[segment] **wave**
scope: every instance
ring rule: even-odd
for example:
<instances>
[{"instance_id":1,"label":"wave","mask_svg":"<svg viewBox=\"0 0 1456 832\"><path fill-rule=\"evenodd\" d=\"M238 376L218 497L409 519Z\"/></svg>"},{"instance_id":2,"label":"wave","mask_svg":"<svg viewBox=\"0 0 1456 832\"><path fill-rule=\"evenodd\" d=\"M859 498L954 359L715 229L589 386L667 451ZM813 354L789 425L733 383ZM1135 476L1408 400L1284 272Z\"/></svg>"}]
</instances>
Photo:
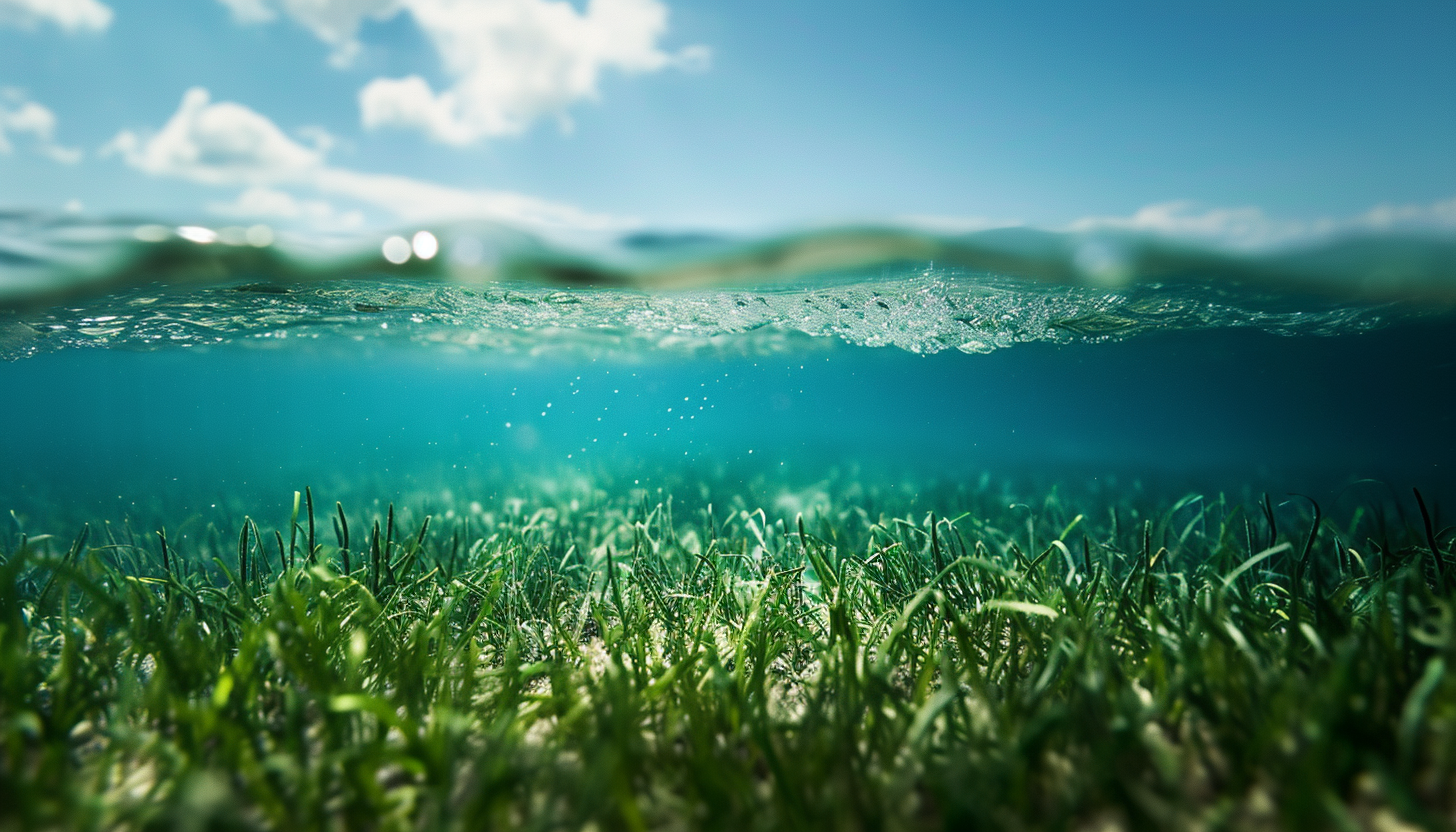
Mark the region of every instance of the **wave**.
<instances>
[{"instance_id":1,"label":"wave","mask_svg":"<svg viewBox=\"0 0 1456 832\"><path fill-rule=\"evenodd\" d=\"M1155 329L1249 327L1292 336L1358 331L1456 309L1456 238L1386 234L1345 237L1294 249L1243 251L1131 233L1060 233L1018 228L949 235L896 227L839 227L744 240L704 234L639 233L613 240L567 245L499 226L466 223L429 229L424 247L404 240L303 238L278 235L263 227L216 229L121 220L98 222L13 213L0 217L0 357L13 358L76 346L147 348L241 342L380 340L510 352L688 350L781 351L825 336L853 344L931 353L951 349L977 354L1027 341L1108 341Z\"/></svg>"}]
</instances>

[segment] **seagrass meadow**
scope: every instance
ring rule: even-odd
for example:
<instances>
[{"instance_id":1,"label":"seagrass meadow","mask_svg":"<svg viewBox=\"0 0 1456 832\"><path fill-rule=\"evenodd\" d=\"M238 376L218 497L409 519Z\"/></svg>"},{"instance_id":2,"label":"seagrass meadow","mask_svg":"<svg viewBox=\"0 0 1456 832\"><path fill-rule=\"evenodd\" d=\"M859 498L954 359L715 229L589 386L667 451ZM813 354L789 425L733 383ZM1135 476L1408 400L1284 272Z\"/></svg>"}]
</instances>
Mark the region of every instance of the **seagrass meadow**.
<instances>
[{"instance_id":1,"label":"seagrass meadow","mask_svg":"<svg viewBox=\"0 0 1456 832\"><path fill-rule=\"evenodd\" d=\"M435 498L349 509L310 488L283 500L279 528L219 512L185 531L123 522L44 530L9 522L0 572L0 829L591 829L595 830L1246 829L1416 830L1456 827L1456 558L1436 507L1420 494L1367 487L1334 514L1305 497L1196 492L1174 500L1127 490L1018 489L1008 483L926 484L913 497L844 477L790 493L787 483L764 477L649 489L590 482L517 487L516 497L484 508Z\"/></svg>"}]
</instances>

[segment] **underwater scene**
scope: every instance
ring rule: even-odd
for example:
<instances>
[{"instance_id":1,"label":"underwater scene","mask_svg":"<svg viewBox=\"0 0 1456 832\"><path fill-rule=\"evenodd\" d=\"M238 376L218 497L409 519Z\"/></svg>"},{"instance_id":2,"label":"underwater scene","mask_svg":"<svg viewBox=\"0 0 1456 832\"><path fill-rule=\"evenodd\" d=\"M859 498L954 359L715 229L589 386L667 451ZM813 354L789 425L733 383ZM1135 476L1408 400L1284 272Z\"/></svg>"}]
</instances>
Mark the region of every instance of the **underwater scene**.
<instances>
[{"instance_id":1,"label":"underwater scene","mask_svg":"<svg viewBox=\"0 0 1456 832\"><path fill-rule=\"evenodd\" d=\"M1456 832L1456 22L1456 3L1007 3L994 0L0 0L0 832L820 832Z\"/></svg>"},{"instance_id":2,"label":"underwater scene","mask_svg":"<svg viewBox=\"0 0 1456 832\"><path fill-rule=\"evenodd\" d=\"M749 241L636 237L584 252L481 226L437 227L342 253L297 252L253 229L103 225L9 218L3 411L5 812L9 828L858 828L1446 828L1456 807L1456 568L1450 523L1456 366L1451 243L1372 237L1277 257L1193 249L1146 237L844 229Z\"/></svg>"}]
</instances>

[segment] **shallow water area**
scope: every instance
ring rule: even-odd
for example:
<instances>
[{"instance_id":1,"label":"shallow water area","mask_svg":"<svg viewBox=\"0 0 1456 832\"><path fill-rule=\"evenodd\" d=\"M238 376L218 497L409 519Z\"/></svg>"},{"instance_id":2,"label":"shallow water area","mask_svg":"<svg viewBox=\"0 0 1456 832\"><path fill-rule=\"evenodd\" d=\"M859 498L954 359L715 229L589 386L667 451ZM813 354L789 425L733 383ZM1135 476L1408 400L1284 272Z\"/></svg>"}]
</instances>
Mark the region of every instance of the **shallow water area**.
<instances>
[{"instance_id":1,"label":"shallow water area","mask_svg":"<svg viewBox=\"0 0 1456 832\"><path fill-rule=\"evenodd\" d=\"M515 495L528 481L572 481L610 489L670 486L693 494L700 482L743 485L758 478L788 492L824 481L890 486L909 493L991 477L1031 489L1103 487L1156 489L1175 498L1187 490L1297 491L1328 500L1361 478L1446 495L1456 452L1451 436L1456 334L1448 319L1438 318L1332 335L1274 335L1249 328L1193 329L1030 343L975 356L953 350L927 355L778 330L719 337L688 350L613 343L595 356L584 341L563 352L462 347L403 336L361 339L346 332L182 348L66 349L0 365L0 381L14 398L0 419L5 506L33 516L60 509L78 523L89 513L117 520L136 511L153 518L218 510L273 516L306 484L334 499L433 504L450 499L488 505ZM549 345L552 333L526 329L513 336Z\"/></svg>"},{"instance_id":2,"label":"shallow water area","mask_svg":"<svg viewBox=\"0 0 1456 832\"><path fill-rule=\"evenodd\" d=\"M1441 237L1366 236L1265 253L1203 248L1147 236L1052 234L1014 228L947 237L906 229L835 228L755 240L645 234L575 246L489 225L442 227L423 257L384 258L352 240L275 239L273 232L12 215L3 225L2 379L21 404L3 415L11 498L69 500L94 491L127 507L138 495L188 494L181 507L196 511L199 494L290 493L302 483L366 486L379 498L470 488L497 495L511 479L548 473L639 481L648 471L692 477L757 471L808 483L825 476L961 480L987 473L1041 480L1147 477L1198 489L1269 483L1329 490L1358 477L1395 477L1442 491L1450 465L1455 244Z\"/></svg>"},{"instance_id":3,"label":"shallow water area","mask_svg":"<svg viewBox=\"0 0 1456 832\"><path fill-rule=\"evenodd\" d=\"M244 241L228 249L148 226L150 237L101 244L112 260L9 293L0 322L0 470L0 659L14 680L0 716L35 796L15 803L65 829L91 807L110 829L247 821L260 828L491 828L578 829L619 818L629 828L880 828L1054 828L1216 828L1298 828L1440 818L1456 804L1450 599L1456 588L1447 509L1456 495L1456 328L1440 258L1390 239L1374 247L1386 270L1308 271L1320 258L1197 252L1123 240L1120 259L1070 237L968 240L824 233L745 244L697 241L668 258L522 248L487 271L417 263L393 271L355 251L308 258Z\"/></svg>"}]
</instances>

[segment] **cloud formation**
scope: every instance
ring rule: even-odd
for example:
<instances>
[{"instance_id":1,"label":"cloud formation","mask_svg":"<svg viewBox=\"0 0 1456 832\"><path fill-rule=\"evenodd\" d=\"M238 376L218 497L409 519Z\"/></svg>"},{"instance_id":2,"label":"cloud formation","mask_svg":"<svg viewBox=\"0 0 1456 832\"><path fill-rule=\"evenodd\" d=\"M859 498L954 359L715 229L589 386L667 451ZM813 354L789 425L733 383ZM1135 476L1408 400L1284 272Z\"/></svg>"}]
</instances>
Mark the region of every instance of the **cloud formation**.
<instances>
[{"instance_id":1,"label":"cloud formation","mask_svg":"<svg viewBox=\"0 0 1456 832\"><path fill-rule=\"evenodd\" d=\"M1437 229L1451 231L1456 231L1456 195L1449 199L1426 205L1396 205L1384 204L1374 207L1359 217L1359 221L1364 227L1383 230L1405 228Z\"/></svg>"},{"instance_id":2,"label":"cloud formation","mask_svg":"<svg viewBox=\"0 0 1456 832\"><path fill-rule=\"evenodd\" d=\"M323 163L322 154L293 140L266 117L242 105L230 102L212 103L207 89L196 87L185 92L180 107L162 129L145 140L131 131L121 131L107 147L112 152L119 153L131 166L152 175L174 177L212 185L254 185L302 181Z\"/></svg>"},{"instance_id":3,"label":"cloud formation","mask_svg":"<svg viewBox=\"0 0 1456 832\"><path fill-rule=\"evenodd\" d=\"M506 192L457 188L398 176L360 172L327 164L327 137L315 137L316 147L309 147L289 136L264 115L234 102L212 102L208 90L199 87L187 90L177 111L162 128L149 136L123 130L102 150L105 155L119 155L129 166L153 176L173 178L209 185L247 187L236 201L212 206L221 213L287 218L330 223L349 214L336 214L327 202L301 200L281 187L306 187L326 196L345 198L384 209L400 220L484 219L542 230L600 229L621 226L622 220L587 213L571 206Z\"/></svg>"},{"instance_id":4,"label":"cloud formation","mask_svg":"<svg viewBox=\"0 0 1456 832\"><path fill-rule=\"evenodd\" d=\"M578 102L597 99L602 72L647 73L673 66L685 69L705 69L711 55L705 46L692 46L672 54L657 45L667 29L668 9L660 0L589 0L583 12L564 0L222 0L240 22L265 22L285 13L334 48L332 62L344 66L359 52L358 28L366 18L384 19L401 12L409 14L434 47L449 85L438 91L421 75L374 79L360 91L361 118L365 128L396 127L419 130L438 142L461 147L488 138L522 133L542 118L553 118L569 129L569 107Z\"/></svg>"},{"instance_id":5,"label":"cloud formation","mask_svg":"<svg viewBox=\"0 0 1456 832\"><path fill-rule=\"evenodd\" d=\"M53 112L42 105L26 99L19 90L8 89L0 92L0 155L8 155L14 152L14 145L9 135L30 134L37 149L44 155L61 164L74 164L80 161L82 154L79 149L63 147L54 142L54 134L57 121Z\"/></svg>"},{"instance_id":6,"label":"cloud formation","mask_svg":"<svg viewBox=\"0 0 1456 832\"><path fill-rule=\"evenodd\" d=\"M68 33L104 31L110 24L114 14L109 7L95 0L0 0L0 25L8 25L31 30L43 23L54 24Z\"/></svg>"},{"instance_id":7,"label":"cloud formation","mask_svg":"<svg viewBox=\"0 0 1456 832\"><path fill-rule=\"evenodd\" d=\"M247 24L267 23L276 20L280 13L292 18L333 49L330 62L339 68L351 65L361 48L357 38L360 25L366 19L385 19L397 13L403 4L398 0L218 0L228 8L237 22Z\"/></svg>"},{"instance_id":8,"label":"cloud formation","mask_svg":"<svg viewBox=\"0 0 1456 832\"><path fill-rule=\"evenodd\" d=\"M1144 206L1129 216L1092 216L1079 219L1070 224L1070 230L1084 232L1107 230L1138 231L1185 238L1204 238L1255 246L1280 242L1309 233L1313 230L1308 222L1293 220L1276 220L1257 207L1250 206L1235 208L1201 208L1193 201L1177 200Z\"/></svg>"},{"instance_id":9,"label":"cloud formation","mask_svg":"<svg viewBox=\"0 0 1456 832\"><path fill-rule=\"evenodd\" d=\"M1078 219L1067 228L1073 232L1091 232L1107 230L1145 232L1172 237L1206 241L1242 248L1261 248L1305 242L1332 235L1373 231L1423 231L1456 232L1456 197L1447 200L1417 205L1380 205L1353 217L1340 218L1326 217L1306 220L1274 218L1258 207L1220 208L1202 208L1190 201L1174 201L1148 205L1128 216L1095 216Z\"/></svg>"},{"instance_id":10,"label":"cloud formation","mask_svg":"<svg viewBox=\"0 0 1456 832\"><path fill-rule=\"evenodd\" d=\"M462 0L409 0L409 9L438 52L445 72L455 83L438 93L420 76L374 80L359 93L364 126L414 127L446 145L467 145L484 138L520 134L542 117L554 117L569 126L568 109L575 102L597 98L599 77L607 68L629 73L653 72L676 62L687 62L702 51L671 56L656 46L667 27L667 9L657 0L591 0L583 13L567 3L544 0L499 0L475 4Z\"/></svg>"},{"instance_id":11,"label":"cloud formation","mask_svg":"<svg viewBox=\"0 0 1456 832\"><path fill-rule=\"evenodd\" d=\"M213 202L208 204L208 210L220 215L254 219L266 219L301 221L316 229L329 230L353 230L364 226L365 218L360 210L339 212L329 201L300 199L290 193L265 186L252 186L243 191L236 199L228 202Z\"/></svg>"}]
</instances>

